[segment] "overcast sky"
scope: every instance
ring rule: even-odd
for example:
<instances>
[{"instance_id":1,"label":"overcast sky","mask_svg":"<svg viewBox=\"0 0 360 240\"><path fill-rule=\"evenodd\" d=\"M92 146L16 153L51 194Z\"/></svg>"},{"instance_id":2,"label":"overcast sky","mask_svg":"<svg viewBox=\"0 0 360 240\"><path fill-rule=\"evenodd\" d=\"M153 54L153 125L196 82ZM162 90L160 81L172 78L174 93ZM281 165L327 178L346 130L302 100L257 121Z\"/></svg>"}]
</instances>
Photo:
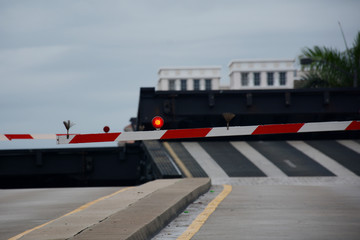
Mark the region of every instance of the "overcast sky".
<instances>
[{"instance_id":1,"label":"overcast sky","mask_svg":"<svg viewBox=\"0 0 360 240\"><path fill-rule=\"evenodd\" d=\"M71 0L52 1L0 0L0 133L66 133L62 121L70 119L77 124L70 131L78 133L88 133L101 132L105 125L109 125L112 131L121 131L129 123L129 119L136 116L140 87L155 87L157 83L157 70L162 67L187 66L222 66L222 85L228 83L228 63L234 59L295 59L304 47L325 46L344 50L345 46L338 23L340 20L347 42L351 46L360 26L360 0L318 0L286 1L194 0L177 1L165 0L131 0L127 1L103 0L99 1ZM19 141L0 142L0 149L15 148L27 148L58 147L54 141ZM101 146L115 146L112 142ZM90 146L94 145L77 145L77 147Z\"/></svg>"}]
</instances>

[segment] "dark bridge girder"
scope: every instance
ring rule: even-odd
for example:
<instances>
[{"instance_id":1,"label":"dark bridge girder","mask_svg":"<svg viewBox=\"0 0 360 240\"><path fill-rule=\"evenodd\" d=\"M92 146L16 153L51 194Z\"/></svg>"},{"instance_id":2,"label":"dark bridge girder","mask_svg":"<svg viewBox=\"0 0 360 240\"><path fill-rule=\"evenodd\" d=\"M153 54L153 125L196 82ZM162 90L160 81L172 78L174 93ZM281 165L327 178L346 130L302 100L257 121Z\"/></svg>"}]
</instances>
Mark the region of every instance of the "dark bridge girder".
<instances>
[{"instance_id":1,"label":"dark bridge girder","mask_svg":"<svg viewBox=\"0 0 360 240\"><path fill-rule=\"evenodd\" d=\"M222 113L232 113L236 116L230 121L230 126L240 126L266 124L330 121L360 120L360 89L346 89L342 88L336 89L297 89L275 90L241 90L235 91L231 90L201 91L157 91L153 88L141 88L136 127L137 130L153 130L151 123L152 118L157 115L163 116L165 123L162 129L194 128L203 127L212 127L227 126Z\"/></svg>"}]
</instances>

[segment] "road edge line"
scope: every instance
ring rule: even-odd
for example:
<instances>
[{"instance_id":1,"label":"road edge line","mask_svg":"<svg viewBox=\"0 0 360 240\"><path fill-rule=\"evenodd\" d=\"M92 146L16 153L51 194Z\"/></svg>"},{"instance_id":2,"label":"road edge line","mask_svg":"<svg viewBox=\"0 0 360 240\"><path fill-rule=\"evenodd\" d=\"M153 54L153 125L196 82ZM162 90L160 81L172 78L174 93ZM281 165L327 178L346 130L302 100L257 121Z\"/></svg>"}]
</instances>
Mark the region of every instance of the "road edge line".
<instances>
[{"instance_id":1,"label":"road edge line","mask_svg":"<svg viewBox=\"0 0 360 240\"><path fill-rule=\"evenodd\" d=\"M195 219L189 226L182 235L181 235L176 239L179 240L188 240L192 238L200 229L209 217L216 209L221 202L228 196L232 190L232 186L230 185L223 185L224 188L222 192L213 199L206 207Z\"/></svg>"},{"instance_id":2,"label":"road edge line","mask_svg":"<svg viewBox=\"0 0 360 240\"><path fill-rule=\"evenodd\" d=\"M193 177L191 173L187 168L185 165L177 155L173 149L168 142L163 142L163 145L169 153L170 155L183 172L187 178L191 178Z\"/></svg>"}]
</instances>

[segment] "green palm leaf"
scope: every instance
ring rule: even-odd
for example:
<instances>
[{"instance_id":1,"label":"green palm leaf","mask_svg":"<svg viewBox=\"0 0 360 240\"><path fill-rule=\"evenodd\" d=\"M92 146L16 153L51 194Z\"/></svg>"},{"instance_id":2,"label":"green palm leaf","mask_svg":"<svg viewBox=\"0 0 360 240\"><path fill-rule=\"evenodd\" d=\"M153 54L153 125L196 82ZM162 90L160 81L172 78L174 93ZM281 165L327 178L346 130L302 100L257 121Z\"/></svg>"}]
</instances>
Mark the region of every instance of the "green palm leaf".
<instances>
[{"instance_id":1,"label":"green palm leaf","mask_svg":"<svg viewBox=\"0 0 360 240\"><path fill-rule=\"evenodd\" d=\"M313 88L320 87L347 87L358 86L360 67L359 63L360 59L360 32L359 32L354 42L353 46L349 51L341 52L335 49L324 47L315 46L314 48L307 48L303 49L300 58L308 58L312 59L312 63L309 66L305 67L306 73L302 79L304 83L302 87L309 87Z\"/></svg>"}]
</instances>

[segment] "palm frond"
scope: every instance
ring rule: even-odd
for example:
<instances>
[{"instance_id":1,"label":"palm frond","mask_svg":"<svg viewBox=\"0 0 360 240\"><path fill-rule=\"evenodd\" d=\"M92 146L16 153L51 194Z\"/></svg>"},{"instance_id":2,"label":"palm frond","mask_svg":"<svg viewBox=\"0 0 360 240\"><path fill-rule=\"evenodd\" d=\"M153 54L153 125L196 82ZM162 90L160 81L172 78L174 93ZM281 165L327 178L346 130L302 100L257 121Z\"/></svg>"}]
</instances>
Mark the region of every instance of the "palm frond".
<instances>
[{"instance_id":1,"label":"palm frond","mask_svg":"<svg viewBox=\"0 0 360 240\"><path fill-rule=\"evenodd\" d=\"M314 61L304 69L309 72L303 78L302 80L310 81L303 87L350 87L354 85L354 77L359 81L360 76L360 31L355 40L352 48L348 51L342 52L336 49L324 47L315 46L312 48L303 48L301 58L309 58Z\"/></svg>"}]
</instances>

